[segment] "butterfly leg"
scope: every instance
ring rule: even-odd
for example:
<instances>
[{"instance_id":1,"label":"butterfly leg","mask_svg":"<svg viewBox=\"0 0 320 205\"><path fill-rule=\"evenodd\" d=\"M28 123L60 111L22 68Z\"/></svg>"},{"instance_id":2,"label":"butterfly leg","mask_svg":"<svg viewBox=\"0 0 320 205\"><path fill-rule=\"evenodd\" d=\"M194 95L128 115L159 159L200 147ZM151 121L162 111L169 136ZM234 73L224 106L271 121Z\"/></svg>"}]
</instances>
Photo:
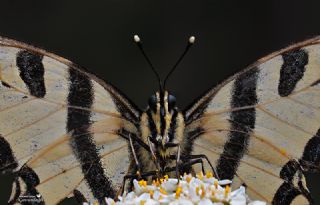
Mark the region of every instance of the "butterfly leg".
<instances>
[{"instance_id":1,"label":"butterfly leg","mask_svg":"<svg viewBox=\"0 0 320 205\"><path fill-rule=\"evenodd\" d=\"M159 172L157 174L158 179L160 175L159 170L160 172L160 166L157 158L151 144L150 137L147 138L148 142L149 148L151 152L151 154L153 158L154 164L155 162L156 168L157 170L155 171Z\"/></svg>"},{"instance_id":2,"label":"butterfly leg","mask_svg":"<svg viewBox=\"0 0 320 205\"><path fill-rule=\"evenodd\" d=\"M125 184L128 179L136 179L140 177L143 178L151 176L158 176L158 171L156 170L154 171L149 171L144 173L140 173L140 175L136 174L129 174L124 176L121 190L120 195L122 195L124 191L125 187ZM192 166L192 165L200 163L202 166L203 168L203 160L200 158L196 159L192 159L187 162L181 163L178 169L178 172L182 169ZM168 174L166 173L172 172L177 170L177 166L173 166L175 167L167 167L163 172L163 174ZM178 180L179 183L179 178L177 178ZM173 156L175 155L170 155Z\"/></svg>"},{"instance_id":3,"label":"butterfly leg","mask_svg":"<svg viewBox=\"0 0 320 205\"><path fill-rule=\"evenodd\" d=\"M118 129L118 134L127 140L129 140L129 137L131 137L131 139L135 142L136 142L141 146L147 151L150 152L150 149L148 145L138 137L134 134L124 129L120 129L119 131Z\"/></svg>"},{"instance_id":4,"label":"butterfly leg","mask_svg":"<svg viewBox=\"0 0 320 205\"><path fill-rule=\"evenodd\" d=\"M180 168L183 169L191 167L196 164L199 164L200 162L202 170L203 174L205 170L204 171L204 167L203 160L200 158L196 158L198 159L189 159L189 161L185 162L180 165Z\"/></svg>"},{"instance_id":5,"label":"butterfly leg","mask_svg":"<svg viewBox=\"0 0 320 205\"><path fill-rule=\"evenodd\" d=\"M178 180L177 184L178 184L180 179L179 172L180 158L181 152L180 145L178 145L177 155L176 160L176 177Z\"/></svg>"},{"instance_id":6,"label":"butterfly leg","mask_svg":"<svg viewBox=\"0 0 320 205\"><path fill-rule=\"evenodd\" d=\"M201 164L202 172L206 171L204 170L204 166L202 158L197 157L199 158L193 157L195 158L190 158L188 154L187 158L186 156L180 156L181 161L182 159L182 164L180 161L180 164L175 166L176 170L178 168L179 171L178 172L180 173L186 169L190 168L190 164L193 165L199 163ZM170 159L174 160L175 159L178 157L175 155L170 155Z\"/></svg>"},{"instance_id":7,"label":"butterfly leg","mask_svg":"<svg viewBox=\"0 0 320 205\"><path fill-rule=\"evenodd\" d=\"M137 158L137 157L133 144L131 136L129 134L129 140L131 149L134 159L137 169L138 170L136 174L137 174L140 179L141 177L141 169L140 164Z\"/></svg>"},{"instance_id":8,"label":"butterfly leg","mask_svg":"<svg viewBox=\"0 0 320 205\"><path fill-rule=\"evenodd\" d=\"M125 187L125 184L128 179L133 179L142 178L150 176L157 176L157 171L151 171L147 172L138 174L130 174L126 175L123 177L123 181L121 190L121 194L119 195L122 195L124 191Z\"/></svg>"},{"instance_id":9,"label":"butterfly leg","mask_svg":"<svg viewBox=\"0 0 320 205\"><path fill-rule=\"evenodd\" d=\"M124 191L125 185L127 179L136 178L141 178L141 171L139 162L137 158L137 157L133 144L132 139L130 134L129 132L128 139L129 137L129 142L133 157L134 157L135 164L137 168L137 170L136 174L126 175L124 176L121 190L121 195L122 195Z\"/></svg>"},{"instance_id":10,"label":"butterfly leg","mask_svg":"<svg viewBox=\"0 0 320 205\"><path fill-rule=\"evenodd\" d=\"M216 179L217 178L219 181L219 177L217 172L213 165L211 163L207 156L203 154L198 154L200 155L187 155L183 157L186 159L194 159L198 158L205 159L208 163L211 168L213 173Z\"/></svg>"},{"instance_id":11,"label":"butterfly leg","mask_svg":"<svg viewBox=\"0 0 320 205\"><path fill-rule=\"evenodd\" d=\"M180 144L176 143L169 142L164 145L168 148L169 147L177 147L177 153L176 155L172 155L171 154L170 159L174 160L175 158L176 162L175 171L177 173L175 173L177 180L178 178L178 182L179 184L180 176L179 167L180 163L180 159L181 153Z\"/></svg>"}]
</instances>

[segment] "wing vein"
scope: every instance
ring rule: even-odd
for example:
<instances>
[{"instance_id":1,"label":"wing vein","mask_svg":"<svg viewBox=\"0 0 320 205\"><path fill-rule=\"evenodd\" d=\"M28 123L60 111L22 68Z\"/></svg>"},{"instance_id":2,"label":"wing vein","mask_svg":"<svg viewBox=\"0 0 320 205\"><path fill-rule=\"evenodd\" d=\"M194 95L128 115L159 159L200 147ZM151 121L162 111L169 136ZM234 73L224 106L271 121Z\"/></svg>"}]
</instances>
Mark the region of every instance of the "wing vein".
<instances>
[{"instance_id":1,"label":"wing vein","mask_svg":"<svg viewBox=\"0 0 320 205\"><path fill-rule=\"evenodd\" d=\"M255 168L268 174L271 176L276 177L274 178L280 179L280 177L267 170L252 164L248 162L243 159L240 160L240 161L245 164L251 167ZM215 151L201 145L197 143L195 143L195 145L201 147L201 148L213 153L216 155L220 155L221 153ZM227 157L229 158L227 159L233 159L231 158Z\"/></svg>"},{"instance_id":2,"label":"wing vein","mask_svg":"<svg viewBox=\"0 0 320 205\"><path fill-rule=\"evenodd\" d=\"M261 107L258 107L258 109L262 111L274 119L283 123L291 127L301 131L308 135L314 136L312 135L315 135L303 129L302 128L292 124L277 117L277 116L270 112L266 110Z\"/></svg>"},{"instance_id":3,"label":"wing vein","mask_svg":"<svg viewBox=\"0 0 320 205\"><path fill-rule=\"evenodd\" d=\"M282 149L278 147L274 144L267 140L257 135L252 132L250 136L251 136L255 138L266 145L270 147L276 151L280 154L288 159L291 159ZM232 132L245 133L247 132L237 130L223 129L215 129L217 130L212 129L208 129L208 132L204 132L206 133L215 132L219 132L223 131L228 132ZM236 145L241 145L240 143Z\"/></svg>"},{"instance_id":4,"label":"wing vein","mask_svg":"<svg viewBox=\"0 0 320 205\"><path fill-rule=\"evenodd\" d=\"M44 98L36 98L34 99L38 99L48 103L50 103L58 105L62 105L68 108L72 108L82 110L94 112L101 114L102 114L113 117L128 121L126 119L122 118L120 114L115 113L106 111L107 110L103 110L87 108L79 106L72 106L68 105ZM11 88L15 90L16 92L21 93L31 98L35 98L33 96L26 92L14 86L3 80L1 80L5 83L9 84L11 87Z\"/></svg>"},{"instance_id":5,"label":"wing vein","mask_svg":"<svg viewBox=\"0 0 320 205\"><path fill-rule=\"evenodd\" d=\"M209 110L208 112L204 114L203 118L209 117L213 115L217 115L229 112L239 111L248 109L255 108L267 105L271 103L276 102L280 100L289 98L309 89L310 89L310 91L314 90L318 91L318 89L312 89L312 85L310 85L297 91L291 93L290 95L282 97L279 97L275 99L258 104L254 105L239 107L229 109L221 110L216 112L212 111L210 112ZM200 120L199 119L192 121L194 122L198 120Z\"/></svg>"},{"instance_id":6,"label":"wing vein","mask_svg":"<svg viewBox=\"0 0 320 205\"><path fill-rule=\"evenodd\" d=\"M40 183L39 184L38 186L45 183L50 180L66 172L71 171L71 170L76 168L80 166L80 164L76 164L78 165L69 168L55 175L48 178ZM123 145L119 147L101 155L101 158L103 158L109 155L126 147L128 145ZM85 161L83 162L88 163L92 162L94 161Z\"/></svg>"},{"instance_id":7,"label":"wing vein","mask_svg":"<svg viewBox=\"0 0 320 205\"><path fill-rule=\"evenodd\" d=\"M62 106L57 109L50 112L44 116L39 119L37 119L37 120L30 123L20 128L9 133L5 134L5 136L9 136L20 131L25 129L31 126L36 124L42 120L43 120L49 117L55 113L58 112L63 109L63 106Z\"/></svg>"}]
</instances>

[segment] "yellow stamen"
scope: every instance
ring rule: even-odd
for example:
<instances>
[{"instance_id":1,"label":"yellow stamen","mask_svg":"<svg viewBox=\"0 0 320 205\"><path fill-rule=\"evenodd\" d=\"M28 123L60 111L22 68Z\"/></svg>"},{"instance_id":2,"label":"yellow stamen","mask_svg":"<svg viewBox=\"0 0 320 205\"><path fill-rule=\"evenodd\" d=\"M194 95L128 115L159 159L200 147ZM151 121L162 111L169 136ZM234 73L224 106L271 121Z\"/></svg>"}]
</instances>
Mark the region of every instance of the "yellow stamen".
<instances>
[{"instance_id":1,"label":"yellow stamen","mask_svg":"<svg viewBox=\"0 0 320 205\"><path fill-rule=\"evenodd\" d=\"M192 178L188 176L186 179L186 180L189 184Z\"/></svg>"},{"instance_id":2,"label":"yellow stamen","mask_svg":"<svg viewBox=\"0 0 320 205\"><path fill-rule=\"evenodd\" d=\"M197 185L196 190L196 194L199 195L199 189L200 189Z\"/></svg>"},{"instance_id":3,"label":"yellow stamen","mask_svg":"<svg viewBox=\"0 0 320 205\"><path fill-rule=\"evenodd\" d=\"M206 178L210 178L213 177L213 173L211 172L206 172Z\"/></svg>"},{"instance_id":4,"label":"yellow stamen","mask_svg":"<svg viewBox=\"0 0 320 205\"><path fill-rule=\"evenodd\" d=\"M201 186L201 192L202 190L200 197L202 200L205 196L205 190L203 186Z\"/></svg>"},{"instance_id":5,"label":"yellow stamen","mask_svg":"<svg viewBox=\"0 0 320 205\"><path fill-rule=\"evenodd\" d=\"M218 181L216 181L218 180L214 181L214 185L217 190L218 186Z\"/></svg>"},{"instance_id":6,"label":"yellow stamen","mask_svg":"<svg viewBox=\"0 0 320 205\"><path fill-rule=\"evenodd\" d=\"M228 184L225 189L225 198L227 198L227 197L230 192L230 186Z\"/></svg>"},{"instance_id":7,"label":"yellow stamen","mask_svg":"<svg viewBox=\"0 0 320 205\"><path fill-rule=\"evenodd\" d=\"M201 172L200 171L198 175L197 173L197 177L201 180L203 180L203 173Z\"/></svg>"},{"instance_id":8,"label":"yellow stamen","mask_svg":"<svg viewBox=\"0 0 320 205\"><path fill-rule=\"evenodd\" d=\"M154 193L154 191L152 190L149 191L150 197L152 199L153 199Z\"/></svg>"},{"instance_id":9,"label":"yellow stamen","mask_svg":"<svg viewBox=\"0 0 320 205\"><path fill-rule=\"evenodd\" d=\"M179 186L176 191L175 198L178 199L179 198L182 191L182 187Z\"/></svg>"},{"instance_id":10,"label":"yellow stamen","mask_svg":"<svg viewBox=\"0 0 320 205\"><path fill-rule=\"evenodd\" d=\"M167 194L166 190L161 187L160 188L160 193L165 194L163 195L167 195Z\"/></svg>"},{"instance_id":11,"label":"yellow stamen","mask_svg":"<svg viewBox=\"0 0 320 205\"><path fill-rule=\"evenodd\" d=\"M160 178L160 182L161 184L165 181L164 180L163 178Z\"/></svg>"},{"instance_id":12,"label":"yellow stamen","mask_svg":"<svg viewBox=\"0 0 320 205\"><path fill-rule=\"evenodd\" d=\"M145 205L146 201L145 200L141 200L140 203L140 205Z\"/></svg>"},{"instance_id":13,"label":"yellow stamen","mask_svg":"<svg viewBox=\"0 0 320 205\"><path fill-rule=\"evenodd\" d=\"M164 177L167 181L169 177L170 176L166 175Z\"/></svg>"},{"instance_id":14,"label":"yellow stamen","mask_svg":"<svg viewBox=\"0 0 320 205\"><path fill-rule=\"evenodd\" d=\"M146 187L147 186L147 182L146 181L142 179L143 180L141 180L137 183L141 186Z\"/></svg>"}]
</instances>

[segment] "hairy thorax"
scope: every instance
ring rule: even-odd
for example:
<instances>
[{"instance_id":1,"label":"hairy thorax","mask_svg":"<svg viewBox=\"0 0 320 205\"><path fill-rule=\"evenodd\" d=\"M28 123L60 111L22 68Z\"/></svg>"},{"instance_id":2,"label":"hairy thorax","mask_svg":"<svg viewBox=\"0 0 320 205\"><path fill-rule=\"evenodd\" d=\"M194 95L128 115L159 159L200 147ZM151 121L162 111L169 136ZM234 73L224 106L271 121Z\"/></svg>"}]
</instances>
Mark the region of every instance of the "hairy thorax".
<instances>
[{"instance_id":1,"label":"hairy thorax","mask_svg":"<svg viewBox=\"0 0 320 205\"><path fill-rule=\"evenodd\" d=\"M164 170L168 167L174 167L176 164L175 158L177 155L178 150L178 146L172 147L158 146L152 143L148 142L148 137L152 137L156 138L161 130L151 130L154 128L150 124L152 121L155 125L155 129L161 127L161 120L157 120L155 116L151 119L147 112L145 112L141 115L140 128L141 139L153 149L156 159L152 154L152 153L143 148L139 148L137 155L139 159L141 170L141 172L145 172L157 170L156 162L160 165L160 169ZM183 116L181 112L177 112L175 116L171 118L167 118L164 132L162 137L168 137L171 143L175 143L180 145L183 140L184 136L184 131L185 125ZM172 176L176 173L172 172L165 174Z\"/></svg>"}]
</instances>

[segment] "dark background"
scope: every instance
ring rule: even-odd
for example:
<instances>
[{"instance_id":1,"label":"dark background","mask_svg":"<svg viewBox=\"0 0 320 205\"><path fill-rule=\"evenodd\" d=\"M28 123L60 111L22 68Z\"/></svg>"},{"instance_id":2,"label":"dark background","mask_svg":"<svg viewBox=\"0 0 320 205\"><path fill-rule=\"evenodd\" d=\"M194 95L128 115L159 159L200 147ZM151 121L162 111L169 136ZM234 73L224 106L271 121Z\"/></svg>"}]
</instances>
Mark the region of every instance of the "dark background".
<instances>
[{"instance_id":1,"label":"dark background","mask_svg":"<svg viewBox=\"0 0 320 205\"><path fill-rule=\"evenodd\" d=\"M168 89L175 94L178 100L178 105L183 108L208 89L216 85L229 76L239 71L259 58L291 44L320 34L320 1L278 1L219 1L207 0L190 1L182 0L177 1L123 0L87 1L71 0L65 1L59 0L51 1L31 0L27 1L15 0L2 0L0 4L0 35L29 43L46 49L73 61L86 68L117 87L142 108L146 107L147 97L158 88L156 78L139 51L132 41L133 34L139 34L143 40L145 48L161 76L165 76L182 52L190 35L196 36L196 43L170 79ZM11 176L0 176L0 204L5 204L10 192ZM314 195L318 197L318 203L320 194L319 185L320 179L319 175L313 175L307 179ZM65 203L72 204L70 200Z\"/></svg>"}]
</instances>

